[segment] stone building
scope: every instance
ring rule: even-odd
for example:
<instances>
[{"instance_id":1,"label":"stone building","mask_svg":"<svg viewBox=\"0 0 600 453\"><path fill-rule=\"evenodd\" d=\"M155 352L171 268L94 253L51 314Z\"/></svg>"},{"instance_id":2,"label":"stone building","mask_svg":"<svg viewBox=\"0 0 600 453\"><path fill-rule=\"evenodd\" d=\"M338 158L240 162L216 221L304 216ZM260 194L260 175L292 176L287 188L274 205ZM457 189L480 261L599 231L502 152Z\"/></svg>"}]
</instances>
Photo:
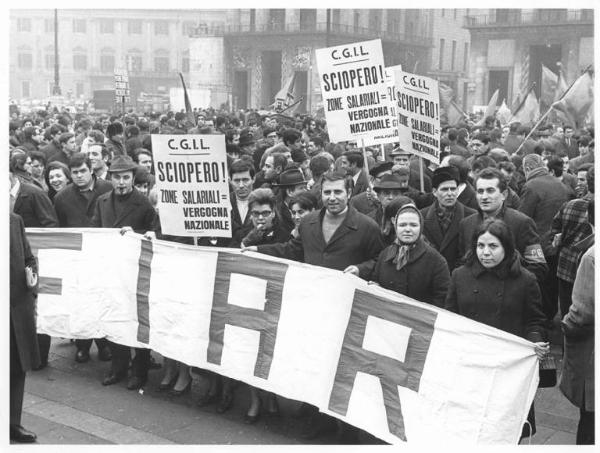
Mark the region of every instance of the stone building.
<instances>
[{"instance_id":1,"label":"stone building","mask_svg":"<svg viewBox=\"0 0 600 453\"><path fill-rule=\"evenodd\" d=\"M557 74L560 66L569 84L573 81L593 62L594 53L593 46L594 21L592 9L479 9L471 11L465 19L465 28L471 32L471 49L469 73L469 106L486 104L494 91L500 89L499 103L505 98L509 107L519 96L523 96L534 83L538 99L540 94L542 64Z\"/></svg>"}]
</instances>

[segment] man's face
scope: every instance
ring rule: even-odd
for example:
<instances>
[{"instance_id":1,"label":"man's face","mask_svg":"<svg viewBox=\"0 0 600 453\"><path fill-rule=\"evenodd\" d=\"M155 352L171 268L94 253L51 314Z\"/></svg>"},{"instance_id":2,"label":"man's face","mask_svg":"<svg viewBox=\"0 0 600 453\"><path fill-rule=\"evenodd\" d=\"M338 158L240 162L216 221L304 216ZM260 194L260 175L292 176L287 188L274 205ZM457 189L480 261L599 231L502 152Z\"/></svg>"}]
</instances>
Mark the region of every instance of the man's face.
<instances>
[{"instance_id":1,"label":"man's face","mask_svg":"<svg viewBox=\"0 0 600 453\"><path fill-rule=\"evenodd\" d=\"M63 144L63 148L69 155L73 154L76 150L76 141L75 137L71 137L64 143Z\"/></svg>"},{"instance_id":2,"label":"man's face","mask_svg":"<svg viewBox=\"0 0 600 453\"><path fill-rule=\"evenodd\" d=\"M407 168L409 167L409 156L407 155L397 155L393 157L393 159L394 165L398 165L402 167Z\"/></svg>"},{"instance_id":3,"label":"man's face","mask_svg":"<svg viewBox=\"0 0 600 453\"><path fill-rule=\"evenodd\" d=\"M44 139L44 131L40 128L36 128L34 135L33 134L32 138L36 143L42 143Z\"/></svg>"},{"instance_id":4,"label":"man's face","mask_svg":"<svg viewBox=\"0 0 600 453\"><path fill-rule=\"evenodd\" d=\"M288 197L294 197L302 193L307 191L307 185L306 183L302 183L294 186L288 189L287 188L287 193Z\"/></svg>"},{"instance_id":5,"label":"man's face","mask_svg":"<svg viewBox=\"0 0 600 453\"><path fill-rule=\"evenodd\" d=\"M34 178L39 178L43 175L44 169L44 164L36 159L32 159L31 169L31 173Z\"/></svg>"},{"instance_id":6,"label":"man's face","mask_svg":"<svg viewBox=\"0 0 600 453\"><path fill-rule=\"evenodd\" d=\"M139 183L135 184L135 187L142 195L147 196L148 196L149 188L149 186L147 182L143 182L145 183Z\"/></svg>"},{"instance_id":7,"label":"man's face","mask_svg":"<svg viewBox=\"0 0 600 453\"><path fill-rule=\"evenodd\" d=\"M84 164L78 167L74 167L70 168L73 184L80 188L87 188L90 184L92 180L92 174L89 168Z\"/></svg>"},{"instance_id":8,"label":"man's face","mask_svg":"<svg viewBox=\"0 0 600 453\"><path fill-rule=\"evenodd\" d=\"M246 200L252 190L252 187L254 182L254 178L250 176L250 171L246 171L233 174L231 180L236 198L239 200Z\"/></svg>"},{"instance_id":9,"label":"man's face","mask_svg":"<svg viewBox=\"0 0 600 453\"><path fill-rule=\"evenodd\" d=\"M277 127L277 123L276 119L272 118L267 118L265 122L266 127L272 128L276 128Z\"/></svg>"},{"instance_id":10,"label":"man's face","mask_svg":"<svg viewBox=\"0 0 600 453\"><path fill-rule=\"evenodd\" d=\"M338 180L334 181L323 181L322 188L322 202L329 214L335 215L339 214L345 210L348 203L349 195L346 189L344 180Z\"/></svg>"},{"instance_id":11,"label":"man's face","mask_svg":"<svg viewBox=\"0 0 600 453\"><path fill-rule=\"evenodd\" d=\"M111 182L113 186L114 191L117 196L123 196L129 194L133 189L133 179L134 181L133 171L124 171L122 172L115 172L111 173Z\"/></svg>"},{"instance_id":12,"label":"man's face","mask_svg":"<svg viewBox=\"0 0 600 453\"><path fill-rule=\"evenodd\" d=\"M434 188L432 192L438 201L439 205L445 208L450 208L456 205L457 197L457 184L455 180L443 181L445 182L440 183L437 189Z\"/></svg>"},{"instance_id":13,"label":"man's face","mask_svg":"<svg viewBox=\"0 0 600 453\"><path fill-rule=\"evenodd\" d=\"M555 136L560 139L564 138L565 134L563 128L561 127L557 127L556 129Z\"/></svg>"},{"instance_id":14,"label":"man's face","mask_svg":"<svg viewBox=\"0 0 600 453\"><path fill-rule=\"evenodd\" d=\"M504 127L502 130L501 142L503 145L505 141L507 136L508 136L510 130L509 127Z\"/></svg>"},{"instance_id":15,"label":"man's face","mask_svg":"<svg viewBox=\"0 0 600 453\"><path fill-rule=\"evenodd\" d=\"M564 129L564 134L565 138L572 138L574 132L572 128L568 127Z\"/></svg>"},{"instance_id":16,"label":"man's face","mask_svg":"<svg viewBox=\"0 0 600 453\"><path fill-rule=\"evenodd\" d=\"M294 162L291 156L291 151L287 151L283 153L287 160L288 164L293 164Z\"/></svg>"},{"instance_id":17,"label":"man's face","mask_svg":"<svg viewBox=\"0 0 600 453\"><path fill-rule=\"evenodd\" d=\"M476 155L480 155L485 153L486 149L486 145L481 141L477 139L473 139L472 141L471 139L470 145L471 149L475 156Z\"/></svg>"},{"instance_id":18,"label":"man's face","mask_svg":"<svg viewBox=\"0 0 600 453\"><path fill-rule=\"evenodd\" d=\"M265 161L263 168L264 173L267 180L271 180L275 178L281 171L281 167L275 167L274 164L274 160L272 156L268 156Z\"/></svg>"},{"instance_id":19,"label":"man's face","mask_svg":"<svg viewBox=\"0 0 600 453\"><path fill-rule=\"evenodd\" d=\"M377 189L377 197L380 202L383 209L385 209L391 201L401 195L402 195L402 191L399 189Z\"/></svg>"},{"instance_id":20,"label":"man's face","mask_svg":"<svg viewBox=\"0 0 600 453\"><path fill-rule=\"evenodd\" d=\"M577 185L582 187L586 187L587 189L587 170L577 171Z\"/></svg>"},{"instance_id":21,"label":"man's face","mask_svg":"<svg viewBox=\"0 0 600 453\"><path fill-rule=\"evenodd\" d=\"M138 162L140 166L145 167L150 173L152 166L152 157L146 154L143 153L138 155Z\"/></svg>"},{"instance_id":22,"label":"man's face","mask_svg":"<svg viewBox=\"0 0 600 453\"><path fill-rule=\"evenodd\" d=\"M480 178L476 182L476 197L481 210L486 213L494 213L500 209L505 199L505 194L499 190L499 178L486 179Z\"/></svg>"},{"instance_id":23,"label":"man's face","mask_svg":"<svg viewBox=\"0 0 600 453\"><path fill-rule=\"evenodd\" d=\"M92 169L97 171L105 167L106 162L102 155L102 148L98 146L90 146L88 149L88 155L92 164Z\"/></svg>"},{"instance_id":24,"label":"man's face","mask_svg":"<svg viewBox=\"0 0 600 453\"><path fill-rule=\"evenodd\" d=\"M564 156L562 157L563 165L563 172L567 172L569 168L569 158L568 156Z\"/></svg>"},{"instance_id":25,"label":"man's face","mask_svg":"<svg viewBox=\"0 0 600 453\"><path fill-rule=\"evenodd\" d=\"M584 156L584 155L588 154L589 150L589 146L588 146L581 144L579 146L579 152L580 156Z\"/></svg>"}]
</instances>

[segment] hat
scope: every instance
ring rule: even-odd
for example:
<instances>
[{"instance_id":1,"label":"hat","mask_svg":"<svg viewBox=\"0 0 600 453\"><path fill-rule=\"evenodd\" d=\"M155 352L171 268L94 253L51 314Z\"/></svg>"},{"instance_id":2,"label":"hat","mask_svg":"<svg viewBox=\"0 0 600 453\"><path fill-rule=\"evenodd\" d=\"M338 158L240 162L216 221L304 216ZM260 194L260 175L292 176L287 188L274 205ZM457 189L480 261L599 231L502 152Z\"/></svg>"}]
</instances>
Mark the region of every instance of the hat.
<instances>
[{"instance_id":1,"label":"hat","mask_svg":"<svg viewBox=\"0 0 600 453\"><path fill-rule=\"evenodd\" d=\"M301 163L309 159L308 155L301 149L292 149L291 152L291 157L293 161L297 163Z\"/></svg>"},{"instance_id":2,"label":"hat","mask_svg":"<svg viewBox=\"0 0 600 453\"><path fill-rule=\"evenodd\" d=\"M396 175L403 178L406 177L407 179L410 175L410 169L406 167L399 165L393 165L392 170L392 174Z\"/></svg>"},{"instance_id":3,"label":"hat","mask_svg":"<svg viewBox=\"0 0 600 453\"><path fill-rule=\"evenodd\" d=\"M131 171L135 172L138 166L135 163L129 156L116 156L112 161L110 166L108 170L110 172L116 172Z\"/></svg>"},{"instance_id":4,"label":"hat","mask_svg":"<svg viewBox=\"0 0 600 453\"><path fill-rule=\"evenodd\" d=\"M389 189L394 189L399 190L405 187L402 180L399 176L386 174L374 185L375 192L379 192L380 190Z\"/></svg>"},{"instance_id":5,"label":"hat","mask_svg":"<svg viewBox=\"0 0 600 453\"><path fill-rule=\"evenodd\" d=\"M279 184L273 184L273 186L283 187L288 186L293 186L301 184L307 183L301 170L297 168L294 168L283 171L279 176Z\"/></svg>"},{"instance_id":6,"label":"hat","mask_svg":"<svg viewBox=\"0 0 600 453\"><path fill-rule=\"evenodd\" d=\"M176 112L174 117L176 121L181 122L179 121L183 121L186 117L186 114L182 112Z\"/></svg>"},{"instance_id":7,"label":"hat","mask_svg":"<svg viewBox=\"0 0 600 453\"><path fill-rule=\"evenodd\" d=\"M390 154L388 154L392 157L398 155L409 155L413 153L404 150L400 147L396 147L398 148L394 148Z\"/></svg>"},{"instance_id":8,"label":"hat","mask_svg":"<svg viewBox=\"0 0 600 453\"><path fill-rule=\"evenodd\" d=\"M452 180L456 181L457 185L460 183L460 179L458 169L453 166L448 166L446 167L440 167L434 170L432 180L432 187L437 189L440 184L446 181Z\"/></svg>"},{"instance_id":9,"label":"hat","mask_svg":"<svg viewBox=\"0 0 600 453\"><path fill-rule=\"evenodd\" d=\"M385 161L387 162L382 162L373 166L369 171L370 176L377 177L375 176L385 171L391 170L393 166L393 162Z\"/></svg>"}]
</instances>

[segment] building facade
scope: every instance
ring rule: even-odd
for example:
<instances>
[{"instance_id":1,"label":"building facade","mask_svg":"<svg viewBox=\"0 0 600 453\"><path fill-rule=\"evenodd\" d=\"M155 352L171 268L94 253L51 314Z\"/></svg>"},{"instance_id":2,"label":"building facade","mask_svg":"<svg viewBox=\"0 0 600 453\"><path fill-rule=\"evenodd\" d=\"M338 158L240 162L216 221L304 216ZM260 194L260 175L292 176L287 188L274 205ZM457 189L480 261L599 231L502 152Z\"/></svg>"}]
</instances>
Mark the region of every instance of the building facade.
<instances>
[{"instance_id":1,"label":"building facade","mask_svg":"<svg viewBox=\"0 0 600 453\"><path fill-rule=\"evenodd\" d=\"M593 44L594 20L592 9L479 9L470 11L465 20L465 28L471 32L471 50L469 72L469 109L474 105L486 105L495 89L500 89L499 104L504 98L509 106L514 105L533 86L539 99L541 83L542 64L558 75L560 67L569 85L593 62L594 52Z\"/></svg>"}]
</instances>

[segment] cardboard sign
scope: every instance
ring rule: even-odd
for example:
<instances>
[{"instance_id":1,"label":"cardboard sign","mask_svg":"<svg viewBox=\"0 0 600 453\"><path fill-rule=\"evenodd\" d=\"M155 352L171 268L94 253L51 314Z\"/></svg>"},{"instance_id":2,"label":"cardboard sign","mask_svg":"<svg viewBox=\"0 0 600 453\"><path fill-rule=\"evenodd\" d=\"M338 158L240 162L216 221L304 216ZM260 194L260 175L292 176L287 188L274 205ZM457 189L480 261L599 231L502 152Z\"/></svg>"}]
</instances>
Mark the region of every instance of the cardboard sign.
<instances>
[{"instance_id":1,"label":"cardboard sign","mask_svg":"<svg viewBox=\"0 0 600 453\"><path fill-rule=\"evenodd\" d=\"M118 104L125 104L130 102L130 94L128 74L127 70L123 69L115 69L114 73L115 87L115 102Z\"/></svg>"},{"instance_id":2,"label":"cardboard sign","mask_svg":"<svg viewBox=\"0 0 600 453\"><path fill-rule=\"evenodd\" d=\"M392 128L381 41L377 39L340 46L325 48L316 50L316 56L324 108L330 140L336 142L353 140L359 144L376 143L376 137L384 135Z\"/></svg>"},{"instance_id":3,"label":"cardboard sign","mask_svg":"<svg viewBox=\"0 0 600 453\"><path fill-rule=\"evenodd\" d=\"M395 71L396 101L398 121L400 147L404 150L413 153L430 161L439 164L440 160L440 141L441 137L438 81L430 78L401 71Z\"/></svg>"},{"instance_id":4,"label":"cardboard sign","mask_svg":"<svg viewBox=\"0 0 600 453\"><path fill-rule=\"evenodd\" d=\"M152 146L156 169L156 186L158 190L158 209L163 233L172 235L185 236L231 237L230 204L228 174L224 135L152 135Z\"/></svg>"}]
</instances>

